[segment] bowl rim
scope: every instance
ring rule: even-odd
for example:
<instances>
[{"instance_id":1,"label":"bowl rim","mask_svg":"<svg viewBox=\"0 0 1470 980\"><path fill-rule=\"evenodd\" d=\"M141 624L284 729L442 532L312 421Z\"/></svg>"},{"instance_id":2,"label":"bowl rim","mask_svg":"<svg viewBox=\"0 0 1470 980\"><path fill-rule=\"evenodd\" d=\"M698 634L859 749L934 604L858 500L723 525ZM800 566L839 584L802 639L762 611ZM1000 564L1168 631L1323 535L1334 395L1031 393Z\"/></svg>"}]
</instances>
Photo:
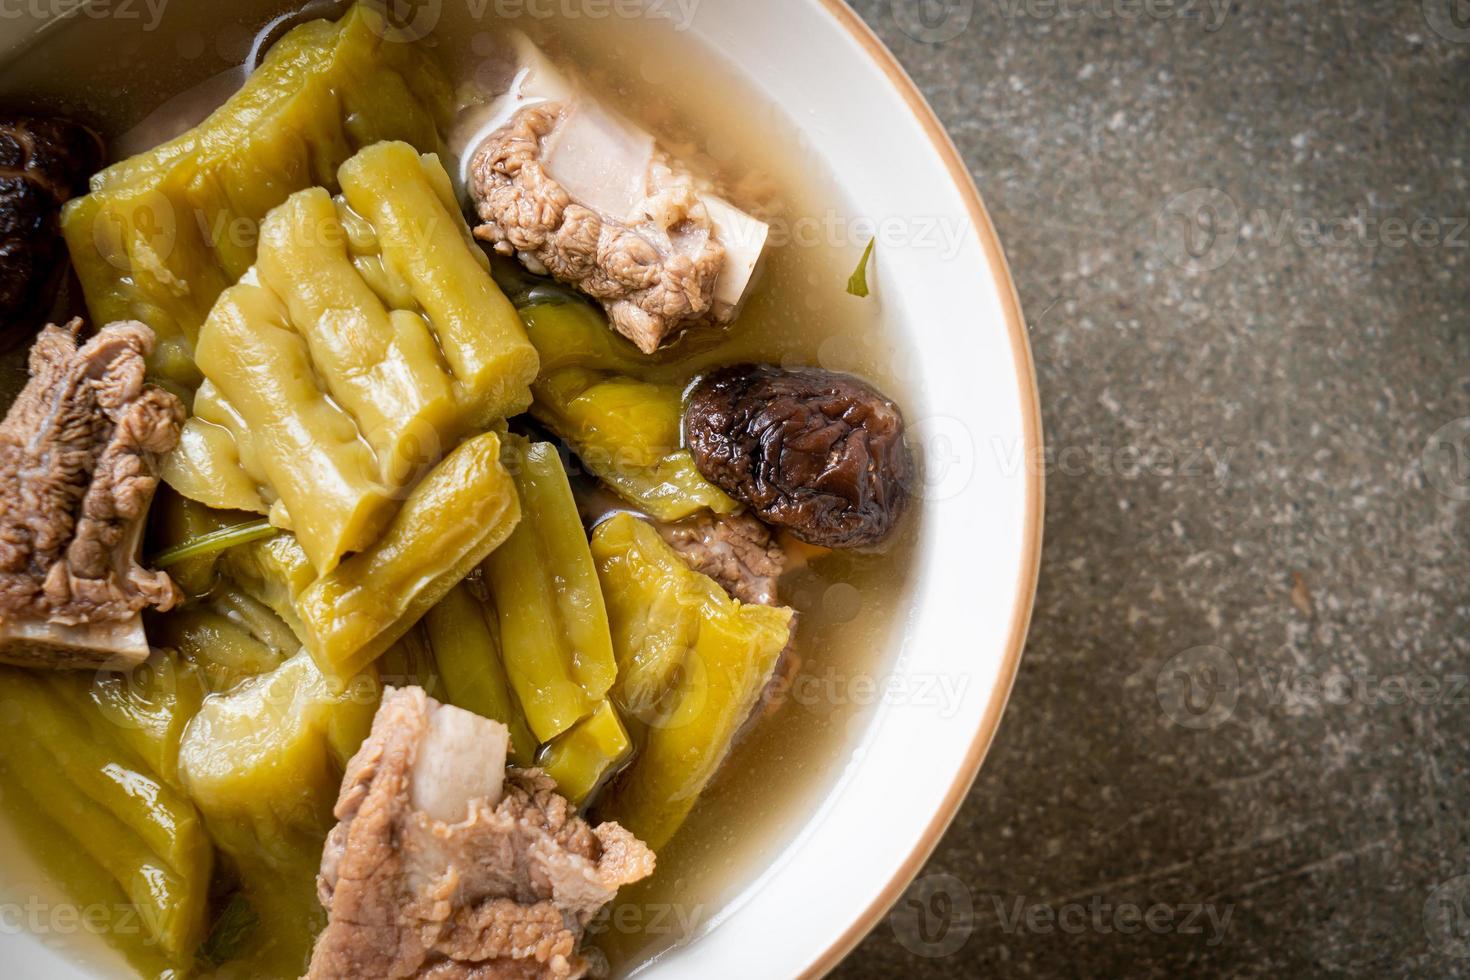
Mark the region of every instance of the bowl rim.
<instances>
[{"instance_id":1,"label":"bowl rim","mask_svg":"<svg viewBox=\"0 0 1470 980\"><path fill-rule=\"evenodd\" d=\"M1002 245L972 175L947 130L911 76L869 25L843 0L818 0L819 4L877 66L905 102L945 166L966 208L994 279L1012 349L1021 399L1021 417L1024 446L1025 504L1020 578L1011 618L1010 635L997 682L961 766L937 811L894 876L842 935L813 959L800 975L801 980L813 980L828 973L862 941L907 888L937 846L971 788L997 732L1016 677L1029 630L1039 578L1044 510L1043 433L1037 376L1021 304Z\"/></svg>"}]
</instances>

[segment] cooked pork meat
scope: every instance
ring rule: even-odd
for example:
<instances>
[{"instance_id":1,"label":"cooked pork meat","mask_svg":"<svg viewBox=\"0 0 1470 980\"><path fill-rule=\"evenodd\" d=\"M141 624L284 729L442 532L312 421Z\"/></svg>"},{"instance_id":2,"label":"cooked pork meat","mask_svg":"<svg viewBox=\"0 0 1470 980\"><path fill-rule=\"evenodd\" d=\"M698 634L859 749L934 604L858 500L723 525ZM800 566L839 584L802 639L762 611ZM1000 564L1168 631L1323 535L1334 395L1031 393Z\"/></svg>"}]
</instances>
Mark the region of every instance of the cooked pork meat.
<instances>
[{"instance_id":1,"label":"cooked pork meat","mask_svg":"<svg viewBox=\"0 0 1470 980\"><path fill-rule=\"evenodd\" d=\"M482 223L474 233L502 254L516 256L533 272L552 275L602 302L614 328L648 354L695 322L729 323L744 296L768 236L768 227L726 202L661 149L652 136L609 111L575 88L527 40L519 39L522 66L512 90L480 111L480 131L489 133L473 152L466 181Z\"/></svg>"},{"instance_id":2,"label":"cooked pork meat","mask_svg":"<svg viewBox=\"0 0 1470 980\"><path fill-rule=\"evenodd\" d=\"M349 764L335 812L339 822L328 837L318 883L330 922L317 940L308 977L336 980L404 978L577 978L590 968L578 947L587 924L621 887L649 876L655 867L653 853L617 823L588 826L539 770L503 770L509 737L503 725L436 702L417 687L386 691L370 735Z\"/></svg>"},{"instance_id":3,"label":"cooked pork meat","mask_svg":"<svg viewBox=\"0 0 1470 980\"><path fill-rule=\"evenodd\" d=\"M58 222L60 207L72 197L86 192L88 178L102 165L102 141L87 128L64 118L10 113L0 114L0 346L10 347L34 332L58 278L64 256Z\"/></svg>"},{"instance_id":4,"label":"cooked pork meat","mask_svg":"<svg viewBox=\"0 0 1470 980\"><path fill-rule=\"evenodd\" d=\"M157 482L160 458L176 445L185 412L177 397L144 382L145 358L152 350L153 334L144 324L129 321L111 324L78 348L80 319L63 328L47 326L30 353L30 379L0 426L0 661L30 666L74 667L141 662L148 654L138 613L147 606L168 609L182 597L166 574L143 569L136 561L138 543Z\"/></svg>"},{"instance_id":5,"label":"cooked pork meat","mask_svg":"<svg viewBox=\"0 0 1470 980\"><path fill-rule=\"evenodd\" d=\"M855 377L817 369L789 370L769 365L736 365L713 372L691 389L685 409L685 434L697 466L705 478L748 506L766 523L785 528L801 541L829 548L862 548L880 544L895 527L906 506L912 466L901 413L895 404Z\"/></svg>"},{"instance_id":6,"label":"cooked pork meat","mask_svg":"<svg viewBox=\"0 0 1470 980\"><path fill-rule=\"evenodd\" d=\"M691 567L713 579L735 598L747 603L777 605L777 583L785 567L786 557L782 548L774 541L768 528L749 514L721 516L703 512L697 516L677 523L659 525L660 533Z\"/></svg>"}]
</instances>

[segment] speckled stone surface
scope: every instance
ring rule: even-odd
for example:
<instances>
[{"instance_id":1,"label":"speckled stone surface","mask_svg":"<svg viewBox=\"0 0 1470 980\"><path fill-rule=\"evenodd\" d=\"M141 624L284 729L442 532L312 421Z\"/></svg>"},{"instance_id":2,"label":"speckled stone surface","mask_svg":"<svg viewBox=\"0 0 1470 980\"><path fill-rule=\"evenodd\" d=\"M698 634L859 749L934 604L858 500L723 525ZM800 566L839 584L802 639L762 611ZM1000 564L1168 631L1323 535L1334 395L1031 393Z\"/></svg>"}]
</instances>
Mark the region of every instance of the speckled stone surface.
<instances>
[{"instance_id":1,"label":"speckled stone surface","mask_svg":"<svg viewBox=\"0 0 1470 980\"><path fill-rule=\"evenodd\" d=\"M1050 450L1047 537L1035 621L1012 701L990 757L953 827L899 906L834 974L846 980L885 977L1470 976L1470 661L1470 8L1456 0L1223 4L1129 0L858 0L856 6L910 70L956 138L1004 240L1030 325Z\"/></svg>"}]
</instances>

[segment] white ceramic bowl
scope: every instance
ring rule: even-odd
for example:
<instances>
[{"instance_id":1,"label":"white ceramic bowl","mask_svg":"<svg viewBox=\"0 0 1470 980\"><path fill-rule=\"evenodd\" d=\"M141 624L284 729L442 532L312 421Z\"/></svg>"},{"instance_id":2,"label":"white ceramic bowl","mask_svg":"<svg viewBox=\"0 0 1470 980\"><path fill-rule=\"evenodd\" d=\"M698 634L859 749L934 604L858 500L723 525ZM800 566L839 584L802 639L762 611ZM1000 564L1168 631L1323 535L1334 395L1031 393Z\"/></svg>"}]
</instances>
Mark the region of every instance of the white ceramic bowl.
<instances>
[{"instance_id":1,"label":"white ceramic bowl","mask_svg":"<svg viewBox=\"0 0 1470 980\"><path fill-rule=\"evenodd\" d=\"M878 679L901 696L886 698L838 755L843 770L795 839L766 867L749 868L734 898L708 919L695 940L663 955L640 971L645 978L817 976L829 969L874 926L911 880L964 799L998 725L1020 657L1033 599L1041 536L1041 439L1036 388L1022 316L999 242L965 166L925 101L889 52L840 0L696 0L690 33L751 74L771 100L793 116L846 200L863 201L865 213L941 222L960 233L943 247L884 248L874 286L885 316L911 350L916 389L905 407L927 470L913 600L892 674ZM8 976L62 978L92 976L30 934L0 921L0 955ZM29 18L0 19L0 52L22 41L40 25ZM921 692L948 684L942 708ZM7 846L9 868L26 859ZM68 7L63 2L31 13Z\"/></svg>"}]
</instances>

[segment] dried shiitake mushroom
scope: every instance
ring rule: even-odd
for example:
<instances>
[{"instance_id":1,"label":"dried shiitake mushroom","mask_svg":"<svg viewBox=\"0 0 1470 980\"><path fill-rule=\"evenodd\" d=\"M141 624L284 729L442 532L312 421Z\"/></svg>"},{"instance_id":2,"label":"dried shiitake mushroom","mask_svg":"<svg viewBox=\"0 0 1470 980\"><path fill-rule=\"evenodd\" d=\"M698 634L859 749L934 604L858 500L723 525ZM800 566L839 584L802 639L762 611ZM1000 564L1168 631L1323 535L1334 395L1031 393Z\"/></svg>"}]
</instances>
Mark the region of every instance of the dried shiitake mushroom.
<instances>
[{"instance_id":1,"label":"dried shiitake mushroom","mask_svg":"<svg viewBox=\"0 0 1470 980\"><path fill-rule=\"evenodd\" d=\"M903 515L912 465L900 412L895 404L867 384L850 376L818 369L787 370L775 366L746 364L724 368L702 379L691 391L685 411L685 435L699 470L709 480L752 509L765 523L784 528L807 543L834 548L865 548L882 542Z\"/></svg>"},{"instance_id":2,"label":"dried shiitake mushroom","mask_svg":"<svg viewBox=\"0 0 1470 980\"><path fill-rule=\"evenodd\" d=\"M40 325L60 278L64 256L59 227L60 206L72 197L86 192L88 179L103 163L103 148L99 137L86 127L65 118L8 112L0 113L0 347L11 348L30 338Z\"/></svg>"}]
</instances>

